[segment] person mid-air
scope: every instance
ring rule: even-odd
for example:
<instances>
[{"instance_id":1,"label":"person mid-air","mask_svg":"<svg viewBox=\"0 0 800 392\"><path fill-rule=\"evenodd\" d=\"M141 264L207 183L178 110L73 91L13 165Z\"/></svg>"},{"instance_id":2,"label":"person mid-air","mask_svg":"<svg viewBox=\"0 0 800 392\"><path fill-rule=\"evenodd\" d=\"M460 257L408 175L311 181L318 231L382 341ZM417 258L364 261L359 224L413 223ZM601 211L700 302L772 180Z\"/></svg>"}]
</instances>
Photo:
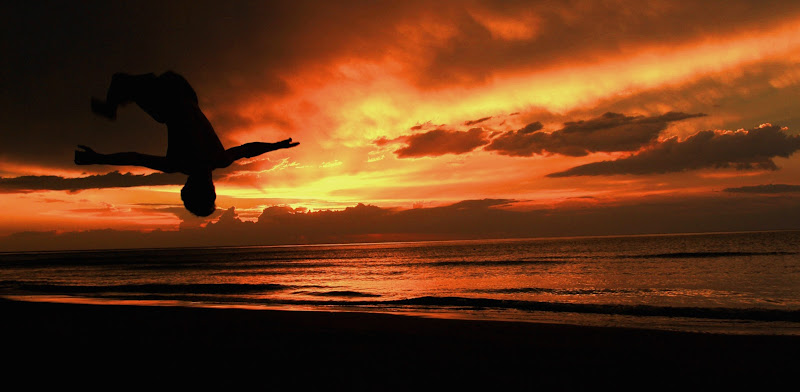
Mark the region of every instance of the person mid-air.
<instances>
[{"instance_id":1,"label":"person mid-air","mask_svg":"<svg viewBox=\"0 0 800 392\"><path fill-rule=\"evenodd\" d=\"M254 157L270 151L294 147L299 144L290 138L276 143L252 142L225 150L209 121L199 108L197 96L194 90L182 76L170 71L158 76L154 74L134 75L118 73L113 76L105 101L92 97L91 108L95 114L114 120L118 106L134 102L158 122L166 124L168 131L168 144L166 156L156 156L132 152L102 154L82 145L75 152L75 163L79 165L101 164L110 165L140 166L168 173L180 172L189 176L181 192L181 197L187 210L198 216L207 216L214 212L216 195L212 177L212 170L227 167L238 159Z\"/></svg>"}]
</instances>

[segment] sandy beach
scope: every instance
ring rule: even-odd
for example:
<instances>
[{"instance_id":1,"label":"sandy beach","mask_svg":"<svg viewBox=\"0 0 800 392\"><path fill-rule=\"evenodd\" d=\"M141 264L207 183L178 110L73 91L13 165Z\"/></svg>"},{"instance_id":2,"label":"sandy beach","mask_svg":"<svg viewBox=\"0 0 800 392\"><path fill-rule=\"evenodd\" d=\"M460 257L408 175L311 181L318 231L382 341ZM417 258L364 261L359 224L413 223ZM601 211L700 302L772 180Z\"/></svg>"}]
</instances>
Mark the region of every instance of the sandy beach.
<instances>
[{"instance_id":1,"label":"sandy beach","mask_svg":"<svg viewBox=\"0 0 800 392\"><path fill-rule=\"evenodd\" d=\"M297 385L324 385L333 389L402 389L415 386L497 386L560 389L579 389L599 385L627 386L704 385L726 385L758 384L766 387L796 374L800 337L723 335L511 322L438 319L379 314L140 306L39 303L1 300L4 357L13 359L6 367L9 376L18 376L28 370L62 374L62 382L89 382L110 377L136 383L154 380L183 383L240 382L263 379L264 385L279 381Z\"/></svg>"}]
</instances>

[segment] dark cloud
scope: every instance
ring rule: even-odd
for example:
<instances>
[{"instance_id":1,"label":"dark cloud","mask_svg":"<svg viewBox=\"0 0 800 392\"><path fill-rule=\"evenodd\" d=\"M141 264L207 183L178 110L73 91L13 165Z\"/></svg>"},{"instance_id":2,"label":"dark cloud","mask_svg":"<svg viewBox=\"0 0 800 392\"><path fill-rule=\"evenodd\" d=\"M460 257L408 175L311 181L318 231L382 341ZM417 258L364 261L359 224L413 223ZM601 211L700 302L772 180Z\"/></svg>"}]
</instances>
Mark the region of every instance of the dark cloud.
<instances>
[{"instance_id":1,"label":"dark cloud","mask_svg":"<svg viewBox=\"0 0 800 392\"><path fill-rule=\"evenodd\" d=\"M738 193L770 194L789 193L796 193L800 192L800 185L780 184L764 184L766 185L745 186L741 187L729 188L724 189L723 192Z\"/></svg>"},{"instance_id":2,"label":"dark cloud","mask_svg":"<svg viewBox=\"0 0 800 392\"><path fill-rule=\"evenodd\" d=\"M527 156L547 154L558 154L570 156L583 156L596 152L635 151L656 140L659 134L672 122L689 118L705 116L702 114L692 114L673 112L655 116L626 116L622 114L609 112L599 117L584 121L568 122L560 129L553 132L544 132L541 122L534 122L519 130L505 132L494 138L484 149L511 156Z\"/></svg>"},{"instance_id":3,"label":"dark cloud","mask_svg":"<svg viewBox=\"0 0 800 392\"><path fill-rule=\"evenodd\" d=\"M170 174L158 173L143 175L137 175L129 173L122 174L117 171L105 174L74 178L66 178L58 176L24 176L9 178L0 178L0 193L20 193L49 190L75 192L88 189L115 188L168 185L183 185L186 180L186 176L178 174Z\"/></svg>"},{"instance_id":4,"label":"dark cloud","mask_svg":"<svg viewBox=\"0 0 800 392\"><path fill-rule=\"evenodd\" d=\"M600 175L632 174L636 175L657 174L711 168L735 168L741 170L761 169L766 170L778 170L772 158L777 157L788 157L800 148L800 136L786 134L780 127L768 125L746 131L727 132L715 131L703 131L685 139L671 138L631 156L611 161L596 162L571 168L565 171L549 174L548 177L591 176Z\"/></svg>"},{"instance_id":5,"label":"dark cloud","mask_svg":"<svg viewBox=\"0 0 800 392\"><path fill-rule=\"evenodd\" d=\"M489 120L493 118L492 116L487 116L489 117L484 117L479 119L473 120L469 120L464 122L463 124L466 126L470 126L478 124Z\"/></svg>"},{"instance_id":6,"label":"dark cloud","mask_svg":"<svg viewBox=\"0 0 800 392\"><path fill-rule=\"evenodd\" d=\"M459 131L440 128L428 132L406 136L396 139L404 142L407 146L394 151L399 158L403 158L429 156L438 156L446 154L461 154L469 152L479 147L488 143L487 132L480 128L474 128L467 131Z\"/></svg>"},{"instance_id":7,"label":"dark cloud","mask_svg":"<svg viewBox=\"0 0 800 392\"><path fill-rule=\"evenodd\" d=\"M431 121L427 121L427 122L410 127L409 130L416 131L422 130L424 129L433 127L433 125Z\"/></svg>"},{"instance_id":8,"label":"dark cloud","mask_svg":"<svg viewBox=\"0 0 800 392\"><path fill-rule=\"evenodd\" d=\"M481 209L505 206L508 206L517 201L512 199L482 199L478 200L467 200L461 201L445 207L444 208L456 210L460 210Z\"/></svg>"},{"instance_id":9,"label":"dark cloud","mask_svg":"<svg viewBox=\"0 0 800 392\"><path fill-rule=\"evenodd\" d=\"M558 154L570 156L583 156L596 152L636 151L656 140L661 132L672 122L706 115L701 113L693 114L674 112L653 116L626 116L622 114L609 112L597 118L573 122L566 122L561 129L551 132L544 132L542 122L533 122L518 130L503 132L489 132L481 128L473 128L468 131L462 131L440 128L426 132L390 139L383 138L373 141L376 145L383 146L393 142L403 142L407 146L394 151L400 158L467 153L485 145L484 150L493 151L503 155L518 156L530 156L540 154ZM492 116L479 119L467 121L466 125L476 124L489 120Z\"/></svg>"},{"instance_id":10,"label":"dark cloud","mask_svg":"<svg viewBox=\"0 0 800 392\"><path fill-rule=\"evenodd\" d=\"M385 137L381 137L381 138L374 140L373 143L377 146L381 147L391 143L395 140L391 140Z\"/></svg>"}]
</instances>

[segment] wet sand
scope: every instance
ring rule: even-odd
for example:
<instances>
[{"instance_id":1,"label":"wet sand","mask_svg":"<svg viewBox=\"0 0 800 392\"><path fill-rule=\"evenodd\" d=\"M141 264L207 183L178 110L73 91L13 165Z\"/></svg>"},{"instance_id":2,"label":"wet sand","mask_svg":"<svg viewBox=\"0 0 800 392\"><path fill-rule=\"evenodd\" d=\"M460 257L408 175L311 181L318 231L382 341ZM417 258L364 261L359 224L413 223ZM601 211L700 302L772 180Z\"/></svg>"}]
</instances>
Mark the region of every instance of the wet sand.
<instances>
[{"instance_id":1,"label":"wet sand","mask_svg":"<svg viewBox=\"0 0 800 392\"><path fill-rule=\"evenodd\" d=\"M800 359L800 336L740 336L513 322L434 319L382 314L136 306L37 303L1 300L3 357L12 360L3 368L7 378L23 377L30 370L43 376L24 380L59 385L122 382L132 385L254 386L263 389L269 386L321 386L327 389L387 389L516 387L553 390L594 388L600 385L644 390L679 387L755 385L770 389L784 379L794 382Z\"/></svg>"}]
</instances>

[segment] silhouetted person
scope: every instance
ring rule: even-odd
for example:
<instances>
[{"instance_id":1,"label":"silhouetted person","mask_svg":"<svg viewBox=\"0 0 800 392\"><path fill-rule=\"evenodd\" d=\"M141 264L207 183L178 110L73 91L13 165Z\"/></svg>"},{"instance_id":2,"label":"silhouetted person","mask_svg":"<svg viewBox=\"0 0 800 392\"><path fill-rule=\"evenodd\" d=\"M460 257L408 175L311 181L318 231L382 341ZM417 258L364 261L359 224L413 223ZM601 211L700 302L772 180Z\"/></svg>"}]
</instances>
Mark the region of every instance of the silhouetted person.
<instances>
[{"instance_id":1,"label":"silhouetted person","mask_svg":"<svg viewBox=\"0 0 800 392\"><path fill-rule=\"evenodd\" d=\"M91 108L94 113L115 120L118 106L134 102L157 121L166 124L168 129L168 145L166 157L130 152L100 154L85 146L79 145L75 153L75 163L79 165L102 164L112 165L141 166L167 173L179 172L189 176L181 192L181 197L187 210L199 216L209 216L215 209L216 195L211 173L214 169L227 167L238 159L254 157L270 151L297 146L291 138L275 143L254 142L231 148L225 149L208 120L199 108L196 92L183 77L173 72L167 72L159 76L154 74L134 75L118 73L113 76L105 101L92 97Z\"/></svg>"}]
</instances>

